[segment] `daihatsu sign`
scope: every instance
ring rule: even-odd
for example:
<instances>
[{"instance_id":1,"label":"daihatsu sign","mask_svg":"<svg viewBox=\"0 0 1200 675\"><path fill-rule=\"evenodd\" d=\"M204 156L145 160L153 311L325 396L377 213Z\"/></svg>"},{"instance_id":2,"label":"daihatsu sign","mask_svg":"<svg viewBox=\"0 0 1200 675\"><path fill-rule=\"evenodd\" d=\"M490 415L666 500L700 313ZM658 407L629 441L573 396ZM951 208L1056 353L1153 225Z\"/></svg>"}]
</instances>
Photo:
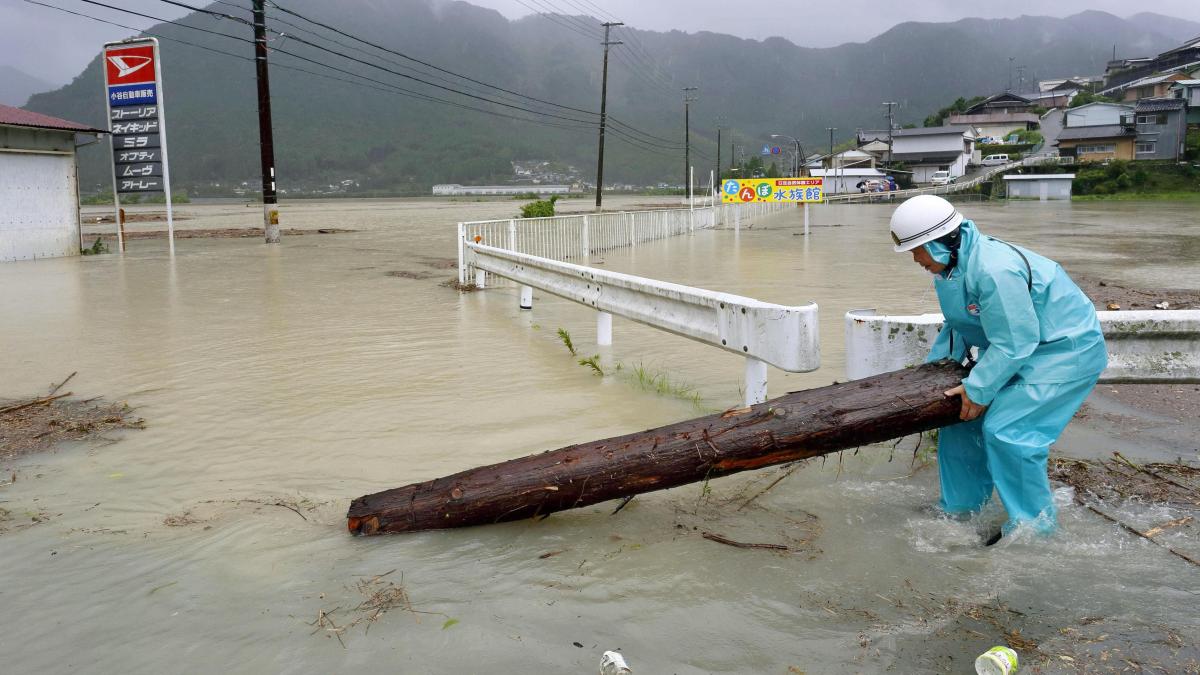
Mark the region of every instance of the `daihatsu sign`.
<instances>
[{"instance_id":1,"label":"daihatsu sign","mask_svg":"<svg viewBox=\"0 0 1200 675\"><path fill-rule=\"evenodd\" d=\"M122 195L163 192L165 196L170 248L174 253L173 222L161 73L158 42L153 37L106 44L104 48L105 90L113 163L113 182L120 249L124 251L124 238L121 226L120 203Z\"/></svg>"}]
</instances>

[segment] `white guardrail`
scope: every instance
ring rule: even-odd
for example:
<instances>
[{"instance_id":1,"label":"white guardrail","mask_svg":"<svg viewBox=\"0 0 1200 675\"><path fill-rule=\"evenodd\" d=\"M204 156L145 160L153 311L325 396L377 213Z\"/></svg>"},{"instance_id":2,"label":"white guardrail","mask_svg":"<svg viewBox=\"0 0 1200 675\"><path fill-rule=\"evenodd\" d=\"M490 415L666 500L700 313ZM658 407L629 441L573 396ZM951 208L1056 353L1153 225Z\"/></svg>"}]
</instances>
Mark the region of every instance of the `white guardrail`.
<instances>
[{"instance_id":1,"label":"white guardrail","mask_svg":"<svg viewBox=\"0 0 1200 675\"><path fill-rule=\"evenodd\" d=\"M1051 164L1057 165L1074 159L1044 154L1038 154L992 168L969 180L942 185L885 192L847 193L827 195L826 202L843 202L905 199L922 194L944 195L965 191L991 180L997 175L1018 167Z\"/></svg>"},{"instance_id":2,"label":"white guardrail","mask_svg":"<svg viewBox=\"0 0 1200 675\"><path fill-rule=\"evenodd\" d=\"M1108 348L1109 364L1099 380L1106 383L1200 383L1200 310L1150 310L1146 311L1097 311ZM875 309L850 310L845 316L846 374L849 379L857 379L922 363L939 331L944 320L941 314L877 316Z\"/></svg>"},{"instance_id":3,"label":"white guardrail","mask_svg":"<svg viewBox=\"0 0 1200 675\"><path fill-rule=\"evenodd\" d=\"M500 279L490 280L478 273L464 253L464 243L477 243L560 261L572 260L586 264L591 257L611 250L721 226L740 228L742 221L752 222L755 218L782 210L791 205L762 203L701 206L695 208L607 212L536 218L520 218L458 223L458 254L459 284L466 284L473 279L477 286L497 285Z\"/></svg>"},{"instance_id":4,"label":"white guardrail","mask_svg":"<svg viewBox=\"0 0 1200 675\"><path fill-rule=\"evenodd\" d=\"M745 403L749 405L767 400L767 363L788 372L808 372L820 367L816 303L795 307L776 305L748 298L574 264L472 242L463 245L468 267L521 284L520 303L523 309L531 308L533 287L597 310L597 344L611 345L613 314L729 351L745 357Z\"/></svg>"}]
</instances>

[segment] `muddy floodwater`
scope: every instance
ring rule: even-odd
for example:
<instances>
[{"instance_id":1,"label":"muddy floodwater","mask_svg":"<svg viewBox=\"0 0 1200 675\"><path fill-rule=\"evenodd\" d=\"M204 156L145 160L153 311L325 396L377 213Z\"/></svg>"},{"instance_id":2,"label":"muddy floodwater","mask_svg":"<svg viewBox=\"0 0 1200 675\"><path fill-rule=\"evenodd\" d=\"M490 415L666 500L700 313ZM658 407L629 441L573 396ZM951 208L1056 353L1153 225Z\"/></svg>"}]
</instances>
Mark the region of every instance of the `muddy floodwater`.
<instances>
[{"instance_id":1,"label":"muddy floodwater","mask_svg":"<svg viewBox=\"0 0 1200 675\"><path fill-rule=\"evenodd\" d=\"M807 463L744 508L738 508L788 470L769 469L639 497L613 516L613 502L532 521L453 531L361 538L346 534L344 512L356 496L563 445L646 429L740 403L741 358L616 318L612 348L596 348L594 313L538 292L532 312L520 312L511 287L463 295L441 284L453 276L455 221L514 216L518 201L344 201L285 203L284 227L353 229L355 233L290 237L269 248L256 239L181 239L171 260L164 240L134 239L127 254L0 264L0 397L33 396L77 370L69 390L129 403L147 427L5 463L0 470L0 673L595 673L603 650L620 650L637 673L963 673L991 645L1012 644L1041 672L1168 672L1200 669L1200 570L1074 505L1069 488L1059 488L1061 534L1046 542L1017 537L989 550L978 547L978 524L946 521L927 509L937 498L936 465L918 438ZM811 235L804 238L796 211L773 216L740 231L705 231L610 253L594 262L611 269L787 304L820 303L822 368L810 374L769 373L771 396L843 379L842 316L847 309L873 307L890 314L937 310L929 276L890 248L885 205L815 207ZM1060 260L1070 271L1142 288L1200 289L1200 224L1194 203L961 204L984 230ZM1195 439L1141 441L1082 419L1072 426L1059 448L1073 455L1197 462ZM262 217L258 207L230 203L180 205L178 228L249 227ZM1196 513L1134 504L1113 506L1142 527ZM705 530L746 542L783 543L790 552L733 548L700 537ZM1160 538L1197 556L1196 529L1178 528ZM611 199L607 208L663 203L663 199ZM580 355L572 357L555 333L567 329ZM600 354L604 377L576 361ZM583 211L589 200L568 200L563 210Z\"/></svg>"}]
</instances>

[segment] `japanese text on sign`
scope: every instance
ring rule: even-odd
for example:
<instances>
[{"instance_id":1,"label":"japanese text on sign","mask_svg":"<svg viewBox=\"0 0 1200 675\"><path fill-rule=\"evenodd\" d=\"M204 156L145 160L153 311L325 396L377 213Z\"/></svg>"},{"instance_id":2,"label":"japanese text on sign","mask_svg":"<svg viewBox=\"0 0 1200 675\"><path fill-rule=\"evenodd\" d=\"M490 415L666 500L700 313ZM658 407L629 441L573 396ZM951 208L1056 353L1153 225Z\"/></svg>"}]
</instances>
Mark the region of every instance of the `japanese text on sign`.
<instances>
[{"instance_id":1,"label":"japanese text on sign","mask_svg":"<svg viewBox=\"0 0 1200 675\"><path fill-rule=\"evenodd\" d=\"M789 203L817 202L824 201L823 178L762 178L760 179L727 179L722 183L721 194L723 203L752 203L756 202Z\"/></svg>"}]
</instances>

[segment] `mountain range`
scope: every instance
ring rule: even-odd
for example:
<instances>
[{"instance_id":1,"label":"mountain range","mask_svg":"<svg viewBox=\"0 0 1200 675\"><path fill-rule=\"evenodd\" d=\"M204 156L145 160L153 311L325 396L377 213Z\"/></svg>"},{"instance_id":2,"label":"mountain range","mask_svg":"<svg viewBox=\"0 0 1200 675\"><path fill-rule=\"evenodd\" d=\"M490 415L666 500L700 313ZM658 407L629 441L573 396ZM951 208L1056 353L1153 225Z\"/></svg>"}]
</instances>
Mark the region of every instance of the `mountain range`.
<instances>
[{"instance_id":1,"label":"mountain range","mask_svg":"<svg viewBox=\"0 0 1200 675\"><path fill-rule=\"evenodd\" d=\"M427 194L430 183L504 181L512 177L510 160L541 158L574 164L584 178L594 176L596 149L595 111L599 109L602 46L571 26L596 26L595 18L535 15L511 21L492 9L438 0L283 0L288 15L268 4L269 26L286 35L272 35L270 62L275 147L280 187L298 189L353 179L365 190L394 194ZM1152 55L1177 45L1197 24L1145 12L1126 19L1089 10L1064 18L966 19L948 23L903 23L867 41L820 49L800 47L779 37L758 41L709 32L658 32L619 27L610 62L607 111L613 119L606 147L606 182L683 181L683 87L699 87L690 106L692 160L704 180L716 160L716 126L723 125L722 163L728 165L731 141L753 154L776 133L798 136L808 153L828 146L831 126L836 143L851 137L856 128L884 126L884 101L897 101L896 124L915 123L956 98L1031 87L1037 79L1102 73L1109 57ZM194 13L174 24L157 25L146 32L160 37L173 177L177 186L207 192L258 179L257 115L251 27L239 21ZM29 109L95 125L105 125L101 67L99 56L66 87L32 97ZM80 152L84 189L102 190L110 182L105 150L97 145ZM463 80L451 72L565 107L554 107ZM245 18L229 2L208 9ZM339 28L341 36L304 20L301 16ZM346 36L362 38L389 50L384 52ZM417 58L444 70L433 70L405 58ZM463 91L488 100L470 98L438 87Z\"/></svg>"},{"instance_id":2,"label":"mountain range","mask_svg":"<svg viewBox=\"0 0 1200 675\"><path fill-rule=\"evenodd\" d=\"M23 106L31 95L50 90L54 86L48 82L8 65L0 65L0 104L15 106Z\"/></svg>"}]
</instances>

